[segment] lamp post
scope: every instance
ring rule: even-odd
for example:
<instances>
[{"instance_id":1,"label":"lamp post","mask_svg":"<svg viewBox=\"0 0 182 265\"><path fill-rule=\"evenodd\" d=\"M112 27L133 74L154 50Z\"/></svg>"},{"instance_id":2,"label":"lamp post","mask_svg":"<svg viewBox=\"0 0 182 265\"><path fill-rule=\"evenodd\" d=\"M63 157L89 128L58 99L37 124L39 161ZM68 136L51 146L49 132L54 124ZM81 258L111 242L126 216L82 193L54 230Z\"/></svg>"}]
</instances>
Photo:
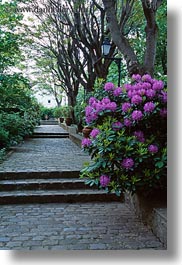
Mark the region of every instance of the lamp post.
<instances>
[{"instance_id":1,"label":"lamp post","mask_svg":"<svg viewBox=\"0 0 182 265\"><path fill-rule=\"evenodd\" d=\"M102 46L102 54L105 59L108 59L113 61L117 64L118 68L118 87L120 87L121 73L121 64L122 58L112 57L108 57L109 51L110 53L111 44L108 38L107 38L103 41Z\"/></svg>"}]
</instances>

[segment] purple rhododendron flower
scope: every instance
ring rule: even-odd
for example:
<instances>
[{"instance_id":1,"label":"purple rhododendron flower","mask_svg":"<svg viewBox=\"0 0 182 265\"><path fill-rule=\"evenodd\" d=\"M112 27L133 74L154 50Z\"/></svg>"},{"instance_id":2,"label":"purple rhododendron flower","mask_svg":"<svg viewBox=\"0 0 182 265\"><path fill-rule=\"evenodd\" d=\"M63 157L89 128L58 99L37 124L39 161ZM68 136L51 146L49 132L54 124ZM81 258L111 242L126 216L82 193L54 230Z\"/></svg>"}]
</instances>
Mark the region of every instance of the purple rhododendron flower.
<instances>
[{"instance_id":1,"label":"purple rhododendron flower","mask_svg":"<svg viewBox=\"0 0 182 265\"><path fill-rule=\"evenodd\" d=\"M143 88L143 83L139 82L141 83L137 83L133 85L133 90L136 90L137 91Z\"/></svg>"},{"instance_id":2,"label":"purple rhododendron flower","mask_svg":"<svg viewBox=\"0 0 182 265\"><path fill-rule=\"evenodd\" d=\"M134 104L140 104L142 101L142 97L138 95L134 95L131 99L131 102Z\"/></svg>"},{"instance_id":3,"label":"purple rhododendron flower","mask_svg":"<svg viewBox=\"0 0 182 265\"><path fill-rule=\"evenodd\" d=\"M97 113L96 112L92 112L86 115L86 123L89 124L93 121L97 119L98 117Z\"/></svg>"},{"instance_id":4,"label":"purple rhododendron flower","mask_svg":"<svg viewBox=\"0 0 182 265\"><path fill-rule=\"evenodd\" d=\"M152 77L148 74L146 74L142 76L142 79L143 81L152 83L153 81Z\"/></svg>"},{"instance_id":5,"label":"purple rhododendron flower","mask_svg":"<svg viewBox=\"0 0 182 265\"><path fill-rule=\"evenodd\" d=\"M129 169L133 167L134 166L134 162L132 158L127 158L123 159L122 163L121 163L124 168Z\"/></svg>"},{"instance_id":6,"label":"purple rhododendron flower","mask_svg":"<svg viewBox=\"0 0 182 265\"><path fill-rule=\"evenodd\" d=\"M166 117L167 115L167 110L168 109L164 108L160 110L160 116L162 117Z\"/></svg>"},{"instance_id":7,"label":"purple rhododendron flower","mask_svg":"<svg viewBox=\"0 0 182 265\"><path fill-rule=\"evenodd\" d=\"M160 97L162 97L162 100L165 104L167 101L167 93L163 91L162 90Z\"/></svg>"},{"instance_id":8,"label":"purple rhododendron flower","mask_svg":"<svg viewBox=\"0 0 182 265\"><path fill-rule=\"evenodd\" d=\"M134 110L132 113L132 119L135 120L141 120L143 116L142 112L139 110Z\"/></svg>"},{"instance_id":9,"label":"purple rhododendron flower","mask_svg":"<svg viewBox=\"0 0 182 265\"><path fill-rule=\"evenodd\" d=\"M100 103L102 102L98 102L95 106L96 111L97 113L106 109L107 107L107 105L105 104Z\"/></svg>"},{"instance_id":10,"label":"purple rhododendron flower","mask_svg":"<svg viewBox=\"0 0 182 265\"><path fill-rule=\"evenodd\" d=\"M149 145L148 150L149 152L153 153L157 153L158 151L158 147L155 145Z\"/></svg>"},{"instance_id":11,"label":"purple rhododendron flower","mask_svg":"<svg viewBox=\"0 0 182 265\"><path fill-rule=\"evenodd\" d=\"M148 89L147 91L146 89L146 96L150 98L152 98L156 95L156 91L152 89Z\"/></svg>"},{"instance_id":12,"label":"purple rhododendron flower","mask_svg":"<svg viewBox=\"0 0 182 265\"><path fill-rule=\"evenodd\" d=\"M154 110L155 106L156 105L152 102L149 102L145 103L144 107L144 111L147 112L152 112Z\"/></svg>"},{"instance_id":13,"label":"purple rhododendron flower","mask_svg":"<svg viewBox=\"0 0 182 265\"><path fill-rule=\"evenodd\" d=\"M89 147L92 143L92 141L88 138L84 138L82 141L82 147Z\"/></svg>"},{"instance_id":14,"label":"purple rhododendron flower","mask_svg":"<svg viewBox=\"0 0 182 265\"><path fill-rule=\"evenodd\" d=\"M146 90L143 88L142 88L138 90L138 95L142 96L146 94Z\"/></svg>"},{"instance_id":15,"label":"purple rhododendron flower","mask_svg":"<svg viewBox=\"0 0 182 265\"><path fill-rule=\"evenodd\" d=\"M143 142L145 141L144 134L142 131L136 131L135 130L134 135L137 139L138 141Z\"/></svg>"},{"instance_id":16,"label":"purple rhododendron flower","mask_svg":"<svg viewBox=\"0 0 182 265\"><path fill-rule=\"evenodd\" d=\"M130 127L132 125L132 121L131 120L126 118L125 120L124 118L124 124L126 127Z\"/></svg>"},{"instance_id":17,"label":"purple rhododendron flower","mask_svg":"<svg viewBox=\"0 0 182 265\"><path fill-rule=\"evenodd\" d=\"M113 83L112 82L108 82L104 85L104 89L107 91L111 91L115 89L115 87Z\"/></svg>"},{"instance_id":18,"label":"purple rhododendron flower","mask_svg":"<svg viewBox=\"0 0 182 265\"><path fill-rule=\"evenodd\" d=\"M131 108L131 104L127 102L125 103L123 103L122 106L122 111L125 112L126 112Z\"/></svg>"},{"instance_id":19,"label":"purple rhododendron flower","mask_svg":"<svg viewBox=\"0 0 182 265\"><path fill-rule=\"evenodd\" d=\"M91 114L93 110L94 109L90 106L88 106L85 108L85 112L86 116Z\"/></svg>"},{"instance_id":20,"label":"purple rhododendron flower","mask_svg":"<svg viewBox=\"0 0 182 265\"><path fill-rule=\"evenodd\" d=\"M132 76L132 80L133 78L134 80L139 82L141 79L141 75L137 74L133 74Z\"/></svg>"},{"instance_id":21,"label":"purple rhododendron flower","mask_svg":"<svg viewBox=\"0 0 182 265\"><path fill-rule=\"evenodd\" d=\"M113 122L112 125L112 129L116 131L121 129L123 126L123 124L121 122L117 121L118 122Z\"/></svg>"},{"instance_id":22,"label":"purple rhododendron flower","mask_svg":"<svg viewBox=\"0 0 182 265\"><path fill-rule=\"evenodd\" d=\"M97 99L94 97L90 97L89 101L89 105L91 105L96 102L97 102Z\"/></svg>"},{"instance_id":23,"label":"purple rhododendron flower","mask_svg":"<svg viewBox=\"0 0 182 265\"><path fill-rule=\"evenodd\" d=\"M101 175L100 178L100 185L103 187L107 187L110 182L110 177L106 175Z\"/></svg>"},{"instance_id":24,"label":"purple rhododendron flower","mask_svg":"<svg viewBox=\"0 0 182 265\"><path fill-rule=\"evenodd\" d=\"M119 87L117 88L113 91L113 95L116 96L118 96L122 94L122 88Z\"/></svg>"},{"instance_id":25,"label":"purple rhododendron flower","mask_svg":"<svg viewBox=\"0 0 182 265\"><path fill-rule=\"evenodd\" d=\"M132 85L130 84L124 84L124 88L127 92L128 91L132 89Z\"/></svg>"},{"instance_id":26,"label":"purple rhododendron flower","mask_svg":"<svg viewBox=\"0 0 182 265\"><path fill-rule=\"evenodd\" d=\"M148 82L143 82L142 87L147 90L152 88L151 84Z\"/></svg>"},{"instance_id":27,"label":"purple rhododendron flower","mask_svg":"<svg viewBox=\"0 0 182 265\"><path fill-rule=\"evenodd\" d=\"M155 90L162 90L164 88L164 84L162 80L155 80L153 83L152 89L153 88Z\"/></svg>"},{"instance_id":28,"label":"purple rhododendron flower","mask_svg":"<svg viewBox=\"0 0 182 265\"><path fill-rule=\"evenodd\" d=\"M116 110L117 106L118 105L114 102L109 102L111 103L107 104L107 109L111 110L113 112Z\"/></svg>"},{"instance_id":29,"label":"purple rhododendron flower","mask_svg":"<svg viewBox=\"0 0 182 265\"><path fill-rule=\"evenodd\" d=\"M95 128L91 131L90 135L92 138L96 138L96 137L100 132L100 130L96 128Z\"/></svg>"},{"instance_id":30,"label":"purple rhododendron flower","mask_svg":"<svg viewBox=\"0 0 182 265\"><path fill-rule=\"evenodd\" d=\"M100 103L107 104L111 102L109 98L104 98L100 101L102 102Z\"/></svg>"},{"instance_id":31,"label":"purple rhododendron flower","mask_svg":"<svg viewBox=\"0 0 182 265\"><path fill-rule=\"evenodd\" d=\"M129 90L127 94L129 98L133 98L131 97L135 95L136 94L132 92L134 91L130 90Z\"/></svg>"}]
</instances>

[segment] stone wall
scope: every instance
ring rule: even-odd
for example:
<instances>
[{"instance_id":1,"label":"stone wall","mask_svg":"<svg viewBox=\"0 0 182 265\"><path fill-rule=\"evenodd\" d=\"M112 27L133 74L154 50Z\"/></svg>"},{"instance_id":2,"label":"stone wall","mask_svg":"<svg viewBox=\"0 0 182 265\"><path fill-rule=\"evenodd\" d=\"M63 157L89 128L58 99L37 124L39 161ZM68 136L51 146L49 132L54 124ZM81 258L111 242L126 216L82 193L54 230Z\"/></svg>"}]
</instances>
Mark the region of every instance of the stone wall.
<instances>
[{"instance_id":1,"label":"stone wall","mask_svg":"<svg viewBox=\"0 0 182 265\"><path fill-rule=\"evenodd\" d=\"M125 193L125 200L126 202L134 212L145 224L151 228L153 232L161 241L166 247L167 245L167 200L165 195L163 193L160 197L159 194L149 196L145 196L141 194L136 194L132 195L129 193Z\"/></svg>"}]
</instances>

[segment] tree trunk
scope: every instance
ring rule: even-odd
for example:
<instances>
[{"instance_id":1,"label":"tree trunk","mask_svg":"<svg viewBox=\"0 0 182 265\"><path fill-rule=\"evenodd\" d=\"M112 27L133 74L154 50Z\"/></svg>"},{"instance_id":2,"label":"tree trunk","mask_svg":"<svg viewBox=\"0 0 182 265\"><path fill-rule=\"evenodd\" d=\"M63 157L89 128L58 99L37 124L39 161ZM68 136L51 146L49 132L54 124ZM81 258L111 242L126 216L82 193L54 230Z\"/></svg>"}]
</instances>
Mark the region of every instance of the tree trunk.
<instances>
[{"instance_id":1,"label":"tree trunk","mask_svg":"<svg viewBox=\"0 0 182 265\"><path fill-rule=\"evenodd\" d=\"M115 1L109 0L103 0L103 3L105 8L107 19L108 24L111 34L113 42L114 42L123 55L125 60L126 60L128 72L129 72L129 75L132 75L134 73L139 73L141 68L141 66L138 61L136 54L135 54L133 49L130 45L128 41L122 34L117 20L115 6Z\"/></svg>"},{"instance_id":2,"label":"tree trunk","mask_svg":"<svg viewBox=\"0 0 182 265\"><path fill-rule=\"evenodd\" d=\"M145 30L146 34L146 47L145 56L143 64L140 64L134 50L131 46L129 42L122 33L123 29L119 25L116 14L115 5L116 1L108 0L102 0L105 8L107 19L108 24L111 34L113 42L114 42L123 55L126 62L128 71L130 76L137 73L141 74L148 73L153 75L155 59L156 52L157 34L157 26L155 18L156 13L157 9L161 3L161 0L157 1L158 0L149 1L145 0L141 0L144 14L147 22Z\"/></svg>"},{"instance_id":3,"label":"tree trunk","mask_svg":"<svg viewBox=\"0 0 182 265\"><path fill-rule=\"evenodd\" d=\"M142 5L144 13L146 20L146 25L145 29L146 35L146 48L144 62L144 66L145 72L151 74L149 75L153 75L154 69L155 59L156 53L157 37L158 29L155 18L156 14L156 9L153 9L151 5L148 5L146 0L142 0Z\"/></svg>"}]
</instances>

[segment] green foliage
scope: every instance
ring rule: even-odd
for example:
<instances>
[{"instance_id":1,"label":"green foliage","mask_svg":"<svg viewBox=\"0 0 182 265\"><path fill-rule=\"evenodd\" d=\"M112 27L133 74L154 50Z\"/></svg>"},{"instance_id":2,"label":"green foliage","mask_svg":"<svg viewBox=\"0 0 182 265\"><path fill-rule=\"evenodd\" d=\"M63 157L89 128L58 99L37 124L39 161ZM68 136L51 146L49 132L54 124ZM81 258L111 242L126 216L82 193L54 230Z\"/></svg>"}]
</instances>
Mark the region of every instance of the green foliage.
<instances>
[{"instance_id":1,"label":"green foliage","mask_svg":"<svg viewBox=\"0 0 182 265\"><path fill-rule=\"evenodd\" d=\"M85 100L85 94L84 89L80 89L77 96L76 101L76 105L74 107L74 115L75 121L77 125L84 125L84 119L86 103Z\"/></svg>"},{"instance_id":2,"label":"green foliage","mask_svg":"<svg viewBox=\"0 0 182 265\"><path fill-rule=\"evenodd\" d=\"M0 71L2 71L8 67L9 66L14 66L16 62L20 60L20 55L21 55L19 47L21 42L22 42L22 37L23 35L16 31L16 27L19 23L19 22L23 15L17 14L16 9L17 5L17 1L12 1L9 3L5 2L7 3L2 4L1 1L0 8Z\"/></svg>"},{"instance_id":3,"label":"green foliage","mask_svg":"<svg viewBox=\"0 0 182 265\"><path fill-rule=\"evenodd\" d=\"M45 120L47 115L48 120L50 118L52 118L54 117L54 114L55 108L48 108L44 106L41 106L40 109L40 116L42 120Z\"/></svg>"},{"instance_id":4,"label":"green foliage","mask_svg":"<svg viewBox=\"0 0 182 265\"><path fill-rule=\"evenodd\" d=\"M17 31L22 15L16 13L17 3L19 1L15 1L5 2L3 5L1 0L0 3L0 69L0 96L1 94L0 103L0 148L6 148L21 141L25 137L29 136L32 132L39 119L39 106L32 94L30 88L29 81L20 74L13 73L13 69L10 67L15 66L22 58L20 47L23 43L23 34Z\"/></svg>"},{"instance_id":5,"label":"green foliage","mask_svg":"<svg viewBox=\"0 0 182 265\"><path fill-rule=\"evenodd\" d=\"M64 116L64 110L62 106L54 108L53 113L54 117L56 118L60 118Z\"/></svg>"},{"instance_id":6,"label":"green foliage","mask_svg":"<svg viewBox=\"0 0 182 265\"><path fill-rule=\"evenodd\" d=\"M1 96L0 107L0 113L1 143L1 147L9 146L9 145L17 143L21 140L26 136L30 135L33 131L33 129L38 122L39 118L39 105L33 97L29 88L29 81L18 74L9 75L2 73L0 76L0 92Z\"/></svg>"},{"instance_id":7,"label":"green foliage","mask_svg":"<svg viewBox=\"0 0 182 265\"><path fill-rule=\"evenodd\" d=\"M73 108L72 106L63 106L63 114L64 118L72 118Z\"/></svg>"}]
</instances>

